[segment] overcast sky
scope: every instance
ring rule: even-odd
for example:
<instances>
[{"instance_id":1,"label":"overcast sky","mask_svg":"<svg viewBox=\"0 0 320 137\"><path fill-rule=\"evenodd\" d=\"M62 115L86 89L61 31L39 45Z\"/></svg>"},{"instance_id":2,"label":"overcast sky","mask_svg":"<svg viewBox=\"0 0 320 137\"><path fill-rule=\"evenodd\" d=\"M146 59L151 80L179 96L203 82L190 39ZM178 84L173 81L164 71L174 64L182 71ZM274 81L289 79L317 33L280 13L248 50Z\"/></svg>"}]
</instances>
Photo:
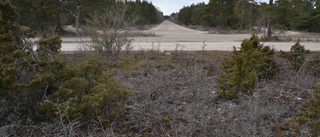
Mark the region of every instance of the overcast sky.
<instances>
[{"instance_id":1,"label":"overcast sky","mask_svg":"<svg viewBox=\"0 0 320 137\"><path fill-rule=\"evenodd\" d=\"M196 4L201 2L205 2L206 4L210 1L208 0L146 0L153 3L153 5L154 5L162 11L164 15L170 15L172 13L177 12L182 8L184 7L182 6L188 6L192 4L192 3ZM259 0L262 1L269 1L267 0Z\"/></svg>"}]
</instances>

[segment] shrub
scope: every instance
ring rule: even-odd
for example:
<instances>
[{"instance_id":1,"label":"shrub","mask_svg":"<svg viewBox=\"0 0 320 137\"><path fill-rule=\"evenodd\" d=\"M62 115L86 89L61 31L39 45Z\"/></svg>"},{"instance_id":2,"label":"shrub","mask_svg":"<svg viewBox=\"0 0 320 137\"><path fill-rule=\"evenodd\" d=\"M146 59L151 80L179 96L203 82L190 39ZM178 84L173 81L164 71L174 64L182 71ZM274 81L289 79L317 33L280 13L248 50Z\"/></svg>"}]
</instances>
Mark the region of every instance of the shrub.
<instances>
[{"instance_id":1,"label":"shrub","mask_svg":"<svg viewBox=\"0 0 320 137\"><path fill-rule=\"evenodd\" d=\"M36 42L38 45L37 51L39 54L38 56L44 61L53 61L56 57L56 55L60 52L61 48L62 39L61 41L60 36L57 36L47 37L46 33L43 33L42 37Z\"/></svg>"},{"instance_id":2,"label":"shrub","mask_svg":"<svg viewBox=\"0 0 320 137\"><path fill-rule=\"evenodd\" d=\"M73 64L62 59L57 58L61 47L61 40L59 36L54 36L48 37L44 34L40 40L35 43L38 44L37 52L33 50L34 44L26 39L25 36L29 31L29 29L20 27L15 23L18 16L14 7L12 7L9 1L4 2L0 1L0 57L0 124L1 126L20 121L42 122L47 118L60 123L65 123L74 122L74 120L84 121L96 118L98 116L106 120L111 119L116 115L122 112L125 100L129 97L130 92L121 87L119 83L111 73L104 69L103 62L94 59L77 64Z\"/></svg>"},{"instance_id":3,"label":"shrub","mask_svg":"<svg viewBox=\"0 0 320 137\"><path fill-rule=\"evenodd\" d=\"M126 11L124 10L116 9L118 10L105 10L105 12L101 13L95 13L91 15L91 18L86 20L88 25L84 28L85 32L92 40L92 44L88 45L88 48L98 52L98 53L104 57L106 57L110 60L114 60L118 59L118 57L122 49L128 49L131 45L131 43L133 39L129 39L126 33L124 33L123 28L127 26L129 22L128 23L128 19L124 16Z\"/></svg>"},{"instance_id":4,"label":"shrub","mask_svg":"<svg viewBox=\"0 0 320 137\"><path fill-rule=\"evenodd\" d=\"M15 7L12 6L9 1L0 1L0 102L0 125L9 124L18 119L20 116L22 120L26 120L27 118L31 118L38 117L38 119L41 119L35 110L35 106L34 102L39 101L39 98L36 98L37 94L29 94L29 96L25 96L26 94L23 89L19 88L19 86L28 83L32 78L32 76L36 74L35 70L35 66L39 60L38 59L35 52L33 52L32 47L28 41L23 37L29 30L25 27L21 28L16 22L18 17Z\"/></svg>"},{"instance_id":5,"label":"shrub","mask_svg":"<svg viewBox=\"0 0 320 137\"><path fill-rule=\"evenodd\" d=\"M318 137L320 132L320 85L318 85L314 91L312 100L311 98L308 107L301 107L302 115L296 118L283 123L282 126L285 129L289 131L293 132L294 136L296 136L301 135L303 127L304 128L311 129L307 131L308 135L314 137ZM286 133L280 130L279 133L280 134L284 134ZM285 132L288 134L290 134L290 132Z\"/></svg>"},{"instance_id":6,"label":"shrub","mask_svg":"<svg viewBox=\"0 0 320 137\"><path fill-rule=\"evenodd\" d=\"M301 66L302 66L305 61L305 59L306 55L310 53L310 50L306 50L303 45L300 45L300 40L298 39L296 43L292 46L289 52L280 51L280 55L279 56L283 58L288 59L291 63L293 67L295 70L299 70Z\"/></svg>"},{"instance_id":7,"label":"shrub","mask_svg":"<svg viewBox=\"0 0 320 137\"><path fill-rule=\"evenodd\" d=\"M272 77L278 70L278 66L273 59L274 49L272 49L268 46L264 46L259 43L259 38L255 35L251 35L253 36L249 39L244 39L238 52L235 47L233 52L231 58L226 60L223 64L223 68L225 69L225 74L220 75L218 80L219 86L222 91L219 93L219 97L230 99L237 97L237 93L240 92L247 94L252 94L256 84L260 79Z\"/></svg>"},{"instance_id":8,"label":"shrub","mask_svg":"<svg viewBox=\"0 0 320 137\"><path fill-rule=\"evenodd\" d=\"M320 59L318 58L314 58L314 59L308 62L306 67L308 71L312 73L314 76L319 77L320 75Z\"/></svg>"},{"instance_id":9,"label":"shrub","mask_svg":"<svg viewBox=\"0 0 320 137\"><path fill-rule=\"evenodd\" d=\"M49 118L55 121L67 123L74 120L84 121L96 118L98 116L105 119L112 119L114 115L120 114L123 110L125 101L129 98L130 92L121 87L118 81L114 77L103 70L103 64L95 59L92 59L77 65L73 65L57 62L48 63L47 67L55 71L47 71L30 83L30 85L38 86L38 81L42 81L42 85L46 85L46 92L51 94L45 95L45 99L38 104L41 111ZM44 81L39 79L41 78L47 79ZM37 89L41 89L39 86Z\"/></svg>"}]
</instances>

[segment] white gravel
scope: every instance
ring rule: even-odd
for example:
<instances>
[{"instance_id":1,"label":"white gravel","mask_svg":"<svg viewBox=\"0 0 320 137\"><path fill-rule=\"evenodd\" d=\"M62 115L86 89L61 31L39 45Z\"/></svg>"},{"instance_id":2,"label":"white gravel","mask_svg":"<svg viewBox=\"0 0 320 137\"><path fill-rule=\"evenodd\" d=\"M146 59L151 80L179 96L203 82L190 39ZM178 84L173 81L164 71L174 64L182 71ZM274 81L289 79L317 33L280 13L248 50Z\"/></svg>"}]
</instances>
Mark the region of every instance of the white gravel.
<instances>
[{"instance_id":1,"label":"white gravel","mask_svg":"<svg viewBox=\"0 0 320 137\"><path fill-rule=\"evenodd\" d=\"M229 51L233 50L233 46L240 47L241 42L243 39L247 39L251 37L251 34L209 34L205 31L200 31L194 30L180 26L169 21L164 21L163 23L152 29L148 30L150 32L154 32L156 35L156 37L133 37L134 41L132 45L133 45L133 50L150 49L171 50L175 50L178 44L178 50L201 50L205 44L205 50L218 50ZM86 42L90 41L90 38L62 38L64 42L63 41L62 47L62 51L74 51L79 49L84 41ZM277 50L289 51L294 42L267 42L263 44L273 47ZM305 46L305 48L314 51L320 51L320 42L301 42L300 44Z\"/></svg>"}]
</instances>

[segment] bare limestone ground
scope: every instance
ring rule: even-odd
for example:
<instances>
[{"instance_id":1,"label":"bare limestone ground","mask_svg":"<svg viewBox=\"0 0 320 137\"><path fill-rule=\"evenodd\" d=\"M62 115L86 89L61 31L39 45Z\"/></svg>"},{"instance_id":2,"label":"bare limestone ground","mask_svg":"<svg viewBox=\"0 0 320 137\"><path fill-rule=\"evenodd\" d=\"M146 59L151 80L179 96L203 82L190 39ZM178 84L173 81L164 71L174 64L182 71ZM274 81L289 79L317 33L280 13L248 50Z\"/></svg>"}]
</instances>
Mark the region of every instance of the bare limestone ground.
<instances>
[{"instance_id":1,"label":"bare limestone ground","mask_svg":"<svg viewBox=\"0 0 320 137\"><path fill-rule=\"evenodd\" d=\"M166 50L173 50L177 49L181 50L200 50L204 49L209 50L233 51L233 46L240 47L241 42L243 39L247 39L251 37L251 34L210 34L210 32L204 31L200 31L187 28L180 26L169 21L165 21L157 26L149 30L143 31L146 33L152 33L156 36L144 37L130 37L134 40L132 44L132 50L138 50L159 49L163 51ZM313 51L320 51L320 35L318 34L306 33L290 31L275 31L275 35L277 35L283 41L269 42L265 42L264 44L272 47L279 51L281 50L286 51L290 50L290 47L295 43L298 38L302 38L301 44L307 48ZM62 51L73 51L78 50L81 46L81 44L85 44L90 41L90 38L83 37L85 38L62 38L63 40ZM263 34L259 34L259 37L263 36Z\"/></svg>"}]
</instances>

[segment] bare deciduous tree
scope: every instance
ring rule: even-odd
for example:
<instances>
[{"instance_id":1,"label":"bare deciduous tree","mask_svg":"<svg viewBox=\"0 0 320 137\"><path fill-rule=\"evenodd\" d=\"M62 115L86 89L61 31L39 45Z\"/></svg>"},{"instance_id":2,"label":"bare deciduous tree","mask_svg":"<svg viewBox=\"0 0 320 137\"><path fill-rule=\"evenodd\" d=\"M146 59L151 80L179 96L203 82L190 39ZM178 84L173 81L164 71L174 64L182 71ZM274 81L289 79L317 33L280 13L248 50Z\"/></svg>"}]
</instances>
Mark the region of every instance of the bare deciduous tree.
<instances>
[{"instance_id":1,"label":"bare deciduous tree","mask_svg":"<svg viewBox=\"0 0 320 137\"><path fill-rule=\"evenodd\" d=\"M70 9L65 7L65 10L69 11L71 15L75 18L76 22L76 33L78 37L80 34L80 20L79 22L81 13L82 6L78 4L80 3L78 1L74 1L76 9L75 7L75 11L73 11ZM70 2L67 1L64 1L64 2L61 0L59 1L62 2L66 4Z\"/></svg>"},{"instance_id":2,"label":"bare deciduous tree","mask_svg":"<svg viewBox=\"0 0 320 137\"><path fill-rule=\"evenodd\" d=\"M86 20L88 25L84 29L86 34L92 39L92 44L89 45L90 49L93 50L97 51L103 55L110 59L115 59L118 57L121 50L131 45L132 39L129 39L123 29L124 28L129 25L129 19L126 18L125 14L125 10L121 10L117 9L118 10L105 10L105 12L101 13L96 13L96 12L91 15L91 18Z\"/></svg>"}]
</instances>

